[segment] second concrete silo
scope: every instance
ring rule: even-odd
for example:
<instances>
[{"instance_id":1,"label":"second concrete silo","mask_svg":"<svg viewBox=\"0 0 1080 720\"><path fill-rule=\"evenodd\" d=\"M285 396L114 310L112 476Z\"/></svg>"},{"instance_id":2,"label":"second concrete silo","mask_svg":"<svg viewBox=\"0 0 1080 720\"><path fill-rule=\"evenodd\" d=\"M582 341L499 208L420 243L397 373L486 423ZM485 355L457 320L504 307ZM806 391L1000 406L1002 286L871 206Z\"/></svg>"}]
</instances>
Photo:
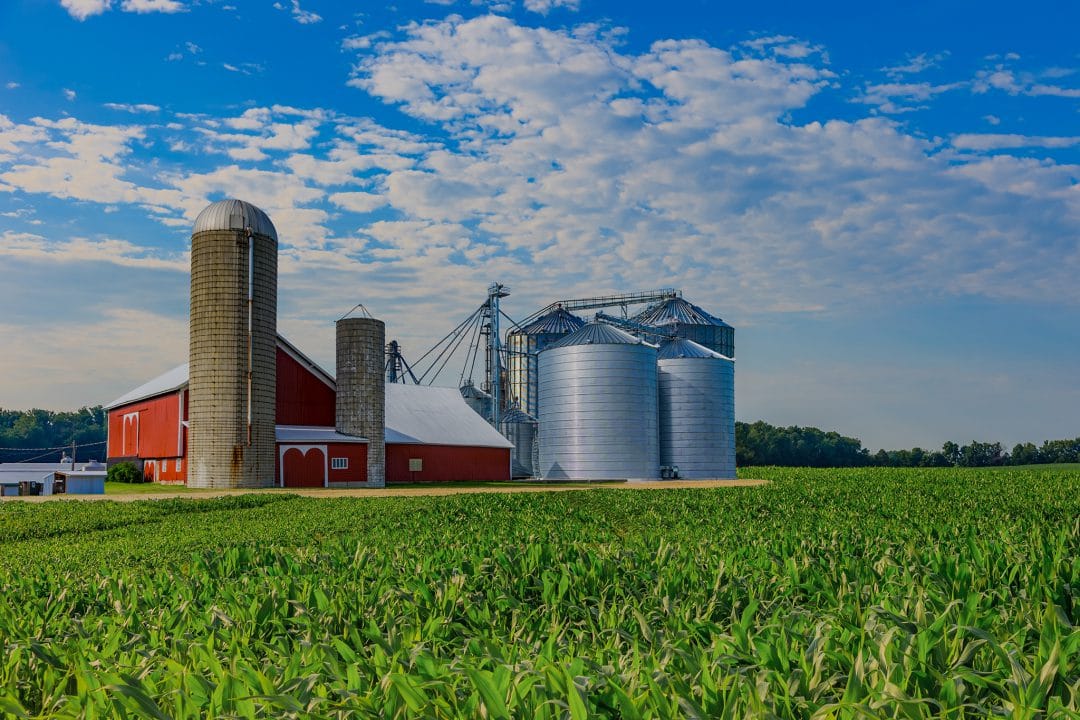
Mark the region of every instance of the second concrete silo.
<instances>
[{"instance_id":1,"label":"second concrete silo","mask_svg":"<svg viewBox=\"0 0 1080 720\"><path fill-rule=\"evenodd\" d=\"M548 479L654 479L659 477L656 348L619 329L593 322L539 352L539 391L542 398L539 420L539 474Z\"/></svg>"},{"instance_id":2,"label":"second concrete silo","mask_svg":"<svg viewBox=\"0 0 1080 720\"><path fill-rule=\"evenodd\" d=\"M380 320L370 317L343 318L336 323L336 427L339 432L367 438L367 486L372 487L385 487L385 324Z\"/></svg>"},{"instance_id":3,"label":"second concrete silo","mask_svg":"<svg viewBox=\"0 0 1080 720\"><path fill-rule=\"evenodd\" d=\"M660 430L660 464L669 468L677 467L679 477L688 479L735 478L734 361L690 340L679 337L662 345L658 353L659 422Z\"/></svg>"},{"instance_id":4,"label":"second concrete silo","mask_svg":"<svg viewBox=\"0 0 1080 720\"><path fill-rule=\"evenodd\" d=\"M196 217L191 241L189 461L188 486L195 488L231 488L272 486L275 481L276 308L277 267L277 233L267 214L252 204L233 199L212 203Z\"/></svg>"}]
</instances>

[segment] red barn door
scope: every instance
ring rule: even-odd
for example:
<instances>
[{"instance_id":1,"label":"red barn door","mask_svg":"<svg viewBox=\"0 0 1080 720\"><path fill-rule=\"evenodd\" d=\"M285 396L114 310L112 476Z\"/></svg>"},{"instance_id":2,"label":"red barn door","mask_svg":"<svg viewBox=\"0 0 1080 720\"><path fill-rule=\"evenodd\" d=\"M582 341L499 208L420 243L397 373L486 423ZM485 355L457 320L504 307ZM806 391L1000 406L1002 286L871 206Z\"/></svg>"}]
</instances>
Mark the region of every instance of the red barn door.
<instances>
[{"instance_id":1,"label":"red barn door","mask_svg":"<svg viewBox=\"0 0 1080 720\"><path fill-rule=\"evenodd\" d=\"M281 485L285 487L325 487L327 478L326 446L298 445L296 446L280 446Z\"/></svg>"}]
</instances>

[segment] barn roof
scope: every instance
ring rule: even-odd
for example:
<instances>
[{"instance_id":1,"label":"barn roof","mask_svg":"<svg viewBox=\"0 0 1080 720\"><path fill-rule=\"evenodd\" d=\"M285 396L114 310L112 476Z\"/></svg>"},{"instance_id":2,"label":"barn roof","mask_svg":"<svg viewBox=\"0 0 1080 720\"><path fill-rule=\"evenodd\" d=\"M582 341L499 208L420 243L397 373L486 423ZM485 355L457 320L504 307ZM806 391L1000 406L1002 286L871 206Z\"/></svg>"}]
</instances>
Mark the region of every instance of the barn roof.
<instances>
[{"instance_id":1,"label":"barn roof","mask_svg":"<svg viewBox=\"0 0 1080 720\"><path fill-rule=\"evenodd\" d=\"M414 443L418 444L512 448L512 444L466 404L459 391L453 388L387 383L386 388L386 442L402 444Z\"/></svg>"},{"instance_id":2,"label":"barn roof","mask_svg":"<svg viewBox=\"0 0 1080 720\"><path fill-rule=\"evenodd\" d=\"M134 389L114 400L104 406L107 410L178 390L185 387L188 383L189 375L189 365L185 363L172 369Z\"/></svg>"},{"instance_id":3,"label":"barn roof","mask_svg":"<svg viewBox=\"0 0 1080 720\"><path fill-rule=\"evenodd\" d=\"M324 427L277 425L275 429L275 438L277 442L291 444L355 443L368 443L368 439L360 436L348 435L337 432L335 428Z\"/></svg>"}]
</instances>

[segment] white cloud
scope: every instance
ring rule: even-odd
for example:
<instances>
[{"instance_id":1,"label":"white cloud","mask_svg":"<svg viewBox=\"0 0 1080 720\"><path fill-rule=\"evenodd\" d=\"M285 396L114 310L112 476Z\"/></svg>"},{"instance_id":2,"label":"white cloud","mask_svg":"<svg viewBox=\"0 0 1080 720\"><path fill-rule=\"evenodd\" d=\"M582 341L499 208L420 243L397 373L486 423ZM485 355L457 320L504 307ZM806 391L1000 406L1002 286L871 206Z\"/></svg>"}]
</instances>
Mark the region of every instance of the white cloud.
<instances>
[{"instance_id":1,"label":"white cloud","mask_svg":"<svg viewBox=\"0 0 1080 720\"><path fill-rule=\"evenodd\" d=\"M575 11L579 10L579 0L524 0L524 6L526 10L546 15L552 10L556 8L564 8L568 10Z\"/></svg>"},{"instance_id":2,"label":"white cloud","mask_svg":"<svg viewBox=\"0 0 1080 720\"><path fill-rule=\"evenodd\" d=\"M182 12L188 8L178 0L122 0L120 7L121 11L142 14L155 12L168 13ZM94 15L102 14L112 8L113 0L60 0L60 4L64 7L73 18L82 21Z\"/></svg>"},{"instance_id":3,"label":"white cloud","mask_svg":"<svg viewBox=\"0 0 1080 720\"><path fill-rule=\"evenodd\" d=\"M445 127L458 145L430 151L416 167L389 171L379 183L392 207L410 220L475 226L482 240L458 251L467 259L474 248L519 253L560 279L564 292L575 284L592 289L655 285L677 276L686 287L716 287L709 278L720 271L730 280L715 304L754 310L746 297L768 297L772 307L831 307L843 297L877 298L882 293L1043 294L1048 287L1080 301L1063 270L1036 289L1018 280L1039 273L1035 240L1023 216L1058 212L1061 223L1077 209L1067 172L1036 164L990 172L975 168L967 175L950 166L957 159L885 120L792 124L784 118L835 79L814 47L790 37L762 38L744 46L759 55L746 57L695 41L661 41L639 56L622 54L594 33L575 34L520 27L507 18L490 17L410 25L401 41L380 43L377 54L362 56L352 82L419 119ZM920 102L964 84L895 83L873 87L879 102ZM1065 252L1070 268L1080 262L1075 249ZM642 82L656 92L638 93Z\"/></svg>"},{"instance_id":4,"label":"white cloud","mask_svg":"<svg viewBox=\"0 0 1080 720\"><path fill-rule=\"evenodd\" d=\"M341 192L332 194L327 198L333 204L343 209L358 213L366 213L384 206L388 203L387 198L381 195L365 192Z\"/></svg>"},{"instance_id":5,"label":"white cloud","mask_svg":"<svg viewBox=\"0 0 1080 720\"><path fill-rule=\"evenodd\" d=\"M379 31L368 35L358 36L351 36L342 41L342 50L358 50L371 48L377 41L386 39L392 37L388 31Z\"/></svg>"},{"instance_id":6,"label":"white cloud","mask_svg":"<svg viewBox=\"0 0 1080 720\"><path fill-rule=\"evenodd\" d=\"M225 62L221 64L223 68L231 72L240 73L246 75L250 75L262 72L263 68L260 64L254 63L240 63L239 66L231 63Z\"/></svg>"},{"instance_id":7,"label":"white cloud","mask_svg":"<svg viewBox=\"0 0 1080 720\"><path fill-rule=\"evenodd\" d=\"M290 9L292 15L295 21L301 24L313 24L321 21L322 17L316 13L304 10L301 8L299 0L290 0L290 6L287 6L281 2L275 2L273 7L279 10L283 10Z\"/></svg>"},{"instance_id":8,"label":"white cloud","mask_svg":"<svg viewBox=\"0 0 1080 720\"><path fill-rule=\"evenodd\" d=\"M101 14L110 9L111 5L111 0L60 0L61 4L73 18L82 21L93 15Z\"/></svg>"},{"instance_id":9,"label":"white cloud","mask_svg":"<svg viewBox=\"0 0 1080 720\"><path fill-rule=\"evenodd\" d=\"M16 124L5 118L0 121L0 162L0 186L0 191L48 194L60 198L106 203L146 203L172 205L180 204L181 200L175 191L142 186L123 177L129 169L123 162L131 152L131 142L145 138L146 129L138 126L107 126L84 123L72 117L54 121L37 117L27 124ZM6 157L4 137L8 139Z\"/></svg>"},{"instance_id":10,"label":"white cloud","mask_svg":"<svg viewBox=\"0 0 1080 720\"><path fill-rule=\"evenodd\" d=\"M888 83L867 85L862 95L855 100L858 102L877 106L878 111L889 114L903 113L926 108L926 103L937 95L966 87L967 83L957 82L934 85L928 82L918 83L894 83Z\"/></svg>"},{"instance_id":11,"label":"white cloud","mask_svg":"<svg viewBox=\"0 0 1080 720\"><path fill-rule=\"evenodd\" d=\"M932 55L928 55L924 52L916 55L909 55L903 63L896 65L883 68L881 70L894 79L909 74L917 74L938 66L942 61L948 57L948 53L940 53Z\"/></svg>"},{"instance_id":12,"label":"white cloud","mask_svg":"<svg viewBox=\"0 0 1080 720\"><path fill-rule=\"evenodd\" d=\"M5 87L8 89L16 89L20 87L20 85L18 82L10 81L6 83Z\"/></svg>"},{"instance_id":13,"label":"white cloud","mask_svg":"<svg viewBox=\"0 0 1080 720\"><path fill-rule=\"evenodd\" d=\"M1064 137L1051 137L1029 136L1014 134L960 134L952 137L952 145L958 149L984 151L989 150L1027 148L1031 147L1044 148L1068 148L1080 145L1080 136Z\"/></svg>"},{"instance_id":14,"label":"white cloud","mask_svg":"<svg viewBox=\"0 0 1080 720\"><path fill-rule=\"evenodd\" d=\"M134 114L143 113L154 113L159 112L161 108L157 105L141 103L137 104L109 103L105 103L104 107L114 110L126 112Z\"/></svg>"},{"instance_id":15,"label":"white cloud","mask_svg":"<svg viewBox=\"0 0 1080 720\"><path fill-rule=\"evenodd\" d=\"M271 122L272 112L269 108L252 108L236 118L228 118L223 121L227 126L237 130L249 130L253 133L238 132L234 133L221 132L214 128L200 127L195 129L207 140L207 148L214 151L223 151L233 159L255 161L266 159L268 151L302 150L308 148L313 138L318 134L319 119L306 119L295 123Z\"/></svg>"},{"instance_id":16,"label":"white cloud","mask_svg":"<svg viewBox=\"0 0 1080 720\"><path fill-rule=\"evenodd\" d=\"M123 267L188 272L190 260L186 253L173 256L163 256L148 249L125 240L76 238L54 241L35 234L6 231L0 234L0 257L24 259L43 260L53 263L106 263Z\"/></svg>"},{"instance_id":17,"label":"white cloud","mask_svg":"<svg viewBox=\"0 0 1080 720\"><path fill-rule=\"evenodd\" d=\"M182 12L187 9L185 5L177 0L122 0L121 9L126 12L132 12L142 14L155 12L159 12L168 14Z\"/></svg>"},{"instance_id":18,"label":"white cloud","mask_svg":"<svg viewBox=\"0 0 1080 720\"><path fill-rule=\"evenodd\" d=\"M1060 73L1053 72L1040 76L1033 73L1018 73L1002 65L999 65L992 69L978 71L972 90L979 95L994 90L1002 91L1010 95L1047 96L1070 98L1080 98L1080 88L1074 88L1042 82L1040 77L1064 77Z\"/></svg>"},{"instance_id":19,"label":"white cloud","mask_svg":"<svg viewBox=\"0 0 1080 720\"><path fill-rule=\"evenodd\" d=\"M71 89L63 88L63 93L65 97L68 101L72 101L76 99L77 95L75 91Z\"/></svg>"}]
</instances>

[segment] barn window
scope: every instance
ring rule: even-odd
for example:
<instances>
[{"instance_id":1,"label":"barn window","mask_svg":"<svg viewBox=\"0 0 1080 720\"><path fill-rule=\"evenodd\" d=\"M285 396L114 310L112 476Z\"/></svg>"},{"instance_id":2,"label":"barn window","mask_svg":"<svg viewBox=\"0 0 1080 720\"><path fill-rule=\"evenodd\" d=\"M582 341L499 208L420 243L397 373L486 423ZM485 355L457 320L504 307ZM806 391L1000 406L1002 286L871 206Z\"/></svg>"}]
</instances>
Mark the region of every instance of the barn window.
<instances>
[{"instance_id":1,"label":"barn window","mask_svg":"<svg viewBox=\"0 0 1080 720\"><path fill-rule=\"evenodd\" d=\"M331 459L331 468L335 470L344 470L348 469L348 458L342 457L336 457Z\"/></svg>"},{"instance_id":2,"label":"barn window","mask_svg":"<svg viewBox=\"0 0 1080 720\"><path fill-rule=\"evenodd\" d=\"M409 458L409 472L419 472L423 471L423 458Z\"/></svg>"},{"instance_id":3,"label":"barn window","mask_svg":"<svg viewBox=\"0 0 1080 720\"><path fill-rule=\"evenodd\" d=\"M176 472L180 472L182 467L182 461L179 457L175 461L175 470Z\"/></svg>"}]
</instances>

